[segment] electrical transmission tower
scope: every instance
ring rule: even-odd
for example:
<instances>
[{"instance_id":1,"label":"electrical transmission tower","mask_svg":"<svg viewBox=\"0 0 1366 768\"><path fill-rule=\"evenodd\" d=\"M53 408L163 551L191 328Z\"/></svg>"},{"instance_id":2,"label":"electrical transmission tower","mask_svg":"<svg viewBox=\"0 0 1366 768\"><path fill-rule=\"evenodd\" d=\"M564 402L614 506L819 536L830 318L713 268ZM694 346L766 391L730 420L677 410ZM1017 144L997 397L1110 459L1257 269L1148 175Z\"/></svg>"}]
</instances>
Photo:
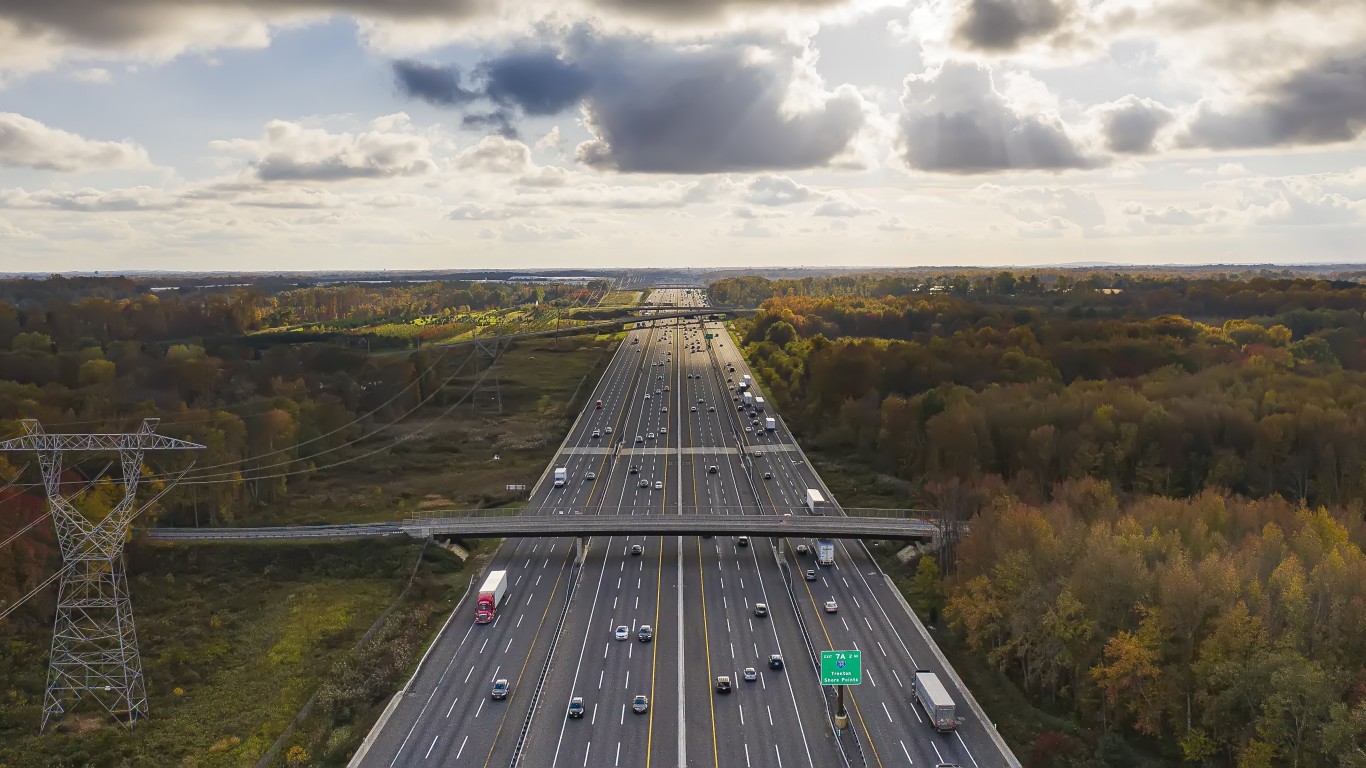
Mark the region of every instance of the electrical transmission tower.
<instances>
[{"instance_id":1,"label":"electrical transmission tower","mask_svg":"<svg viewBox=\"0 0 1366 768\"><path fill-rule=\"evenodd\" d=\"M123 551L129 525L138 511L135 500L144 452L158 450L200 449L204 446L154 433L160 419L145 419L138 432L118 434L46 434L37 420L25 419L25 436L0 442L0 452L33 451L38 455L48 502L63 560L41 726L43 730L72 703L88 695L100 702L111 714L133 726L138 718L147 716L147 699L127 585ZM61 493L62 455L68 452L118 452L122 467L123 496L103 521L91 522Z\"/></svg>"},{"instance_id":2,"label":"electrical transmission tower","mask_svg":"<svg viewBox=\"0 0 1366 768\"><path fill-rule=\"evenodd\" d=\"M476 352L475 379L472 387L471 406L477 411L484 403L486 399L495 402L498 412L502 413L501 391L498 372L494 369L498 361L498 357L507 343L496 337L486 340L475 339ZM488 372L481 377L481 369Z\"/></svg>"}]
</instances>

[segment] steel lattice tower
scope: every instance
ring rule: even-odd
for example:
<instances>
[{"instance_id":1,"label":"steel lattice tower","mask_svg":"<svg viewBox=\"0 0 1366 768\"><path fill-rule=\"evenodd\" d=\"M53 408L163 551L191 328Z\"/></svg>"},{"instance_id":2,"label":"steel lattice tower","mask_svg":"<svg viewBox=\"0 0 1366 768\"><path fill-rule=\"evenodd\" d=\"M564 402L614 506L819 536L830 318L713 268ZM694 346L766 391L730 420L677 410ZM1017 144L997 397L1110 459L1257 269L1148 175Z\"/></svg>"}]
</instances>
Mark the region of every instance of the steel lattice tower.
<instances>
[{"instance_id":1,"label":"steel lattice tower","mask_svg":"<svg viewBox=\"0 0 1366 768\"><path fill-rule=\"evenodd\" d=\"M25 419L25 436L0 442L0 451L34 451L38 456L48 503L63 560L41 726L43 730L67 709L67 704L88 695L99 701L109 712L132 727L138 718L147 716L147 699L127 584L123 551L128 529L136 510L135 499L144 452L151 450L203 449L200 445L154 433L160 419L145 419L138 432L118 434L46 434L36 419ZM118 452L121 461L124 495L103 521L91 522L61 494L60 477L65 452Z\"/></svg>"}]
</instances>

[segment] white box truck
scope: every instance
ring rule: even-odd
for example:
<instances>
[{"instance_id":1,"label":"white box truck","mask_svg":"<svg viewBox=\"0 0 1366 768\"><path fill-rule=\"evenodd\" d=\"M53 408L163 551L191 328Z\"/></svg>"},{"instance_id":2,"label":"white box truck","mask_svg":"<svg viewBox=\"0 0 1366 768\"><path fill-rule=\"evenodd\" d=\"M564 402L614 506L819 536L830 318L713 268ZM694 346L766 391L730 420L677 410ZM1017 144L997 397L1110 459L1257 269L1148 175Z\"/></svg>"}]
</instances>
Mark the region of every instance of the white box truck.
<instances>
[{"instance_id":1,"label":"white box truck","mask_svg":"<svg viewBox=\"0 0 1366 768\"><path fill-rule=\"evenodd\" d=\"M754 403L755 407L758 411L763 411L765 408L765 399L761 396L757 396L759 397L755 397Z\"/></svg>"},{"instance_id":2,"label":"white box truck","mask_svg":"<svg viewBox=\"0 0 1366 768\"><path fill-rule=\"evenodd\" d=\"M746 391L742 397L742 401L745 406L750 406L754 404L754 399L752 393Z\"/></svg>"},{"instance_id":3,"label":"white box truck","mask_svg":"<svg viewBox=\"0 0 1366 768\"><path fill-rule=\"evenodd\" d=\"M567 468L561 467L554 468L554 479L553 483L555 487L563 487L567 481Z\"/></svg>"},{"instance_id":4,"label":"white box truck","mask_svg":"<svg viewBox=\"0 0 1366 768\"><path fill-rule=\"evenodd\" d=\"M914 698L922 707L928 716L932 725L937 731L944 732L955 730L957 725L955 703L935 673L920 669L915 673L914 686Z\"/></svg>"},{"instance_id":5,"label":"white box truck","mask_svg":"<svg viewBox=\"0 0 1366 768\"><path fill-rule=\"evenodd\" d=\"M776 419L773 417L767 417L765 420L765 427L766 431L776 431Z\"/></svg>"},{"instance_id":6,"label":"white box truck","mask_svg":"<svg viewBox=\"0 0 1366 768\"><path fill-rule=\"evenodd\" d=\"M824 515L827 507L827 503L818 489L806 489L806 505L810 513L814 515Z\"/></svg>"},{"instance_id":7,"label":"white box truck","mask_svg":"<svg viewBox=\"0 0 1366 768\"><path fill-rule=\"evenodd\" d=\"M503 570L491 571L480 589L476 604L476 624L486 624L492 622L496 616L497 609L503 602L507 592L508 580L507 571Z\"/></svg>"},{"instance_id":8,"label":"white box truck","mask_svg":"<svg viewBox=\"0 0 1366 768\"><path fill-rule=\"evenodd\" d=\"M747 390L752 384L752 377L747 374L742 376L742 380L739 385L741 390Z\"/></svg>"},{"instance_id":9,"label":"white box truck","mask_svg":"<svg viewBox=\"0 0 1366 768\"><path fill-rule=\"evenodd\" d=\"M828 565L833 565L835 561L835 549L834 542L829 539L819 539L816 544L816 551L818 564L823 566Z\"/></svg>"}]
</instances>

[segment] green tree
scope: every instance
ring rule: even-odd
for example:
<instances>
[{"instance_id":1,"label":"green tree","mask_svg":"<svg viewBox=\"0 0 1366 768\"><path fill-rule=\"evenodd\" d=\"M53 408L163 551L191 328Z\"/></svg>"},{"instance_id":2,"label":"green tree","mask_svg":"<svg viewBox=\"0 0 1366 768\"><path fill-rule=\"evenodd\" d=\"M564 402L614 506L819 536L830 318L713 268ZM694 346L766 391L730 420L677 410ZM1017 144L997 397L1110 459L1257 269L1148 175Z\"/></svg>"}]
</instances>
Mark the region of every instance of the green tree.
<instances>
[{"instance_id":1,"label":"green tree","mask_svg":"<svg viewBox=\"0 0 1366 768\"><path fill-rule=\"evenodd\" d=\"M911 589L914 605L921 614L929 617L931 622L936 622L945 600L941 574L937 561L933 556L925 555L920 558L913 580Z\"/></svg>"}]
</instances>

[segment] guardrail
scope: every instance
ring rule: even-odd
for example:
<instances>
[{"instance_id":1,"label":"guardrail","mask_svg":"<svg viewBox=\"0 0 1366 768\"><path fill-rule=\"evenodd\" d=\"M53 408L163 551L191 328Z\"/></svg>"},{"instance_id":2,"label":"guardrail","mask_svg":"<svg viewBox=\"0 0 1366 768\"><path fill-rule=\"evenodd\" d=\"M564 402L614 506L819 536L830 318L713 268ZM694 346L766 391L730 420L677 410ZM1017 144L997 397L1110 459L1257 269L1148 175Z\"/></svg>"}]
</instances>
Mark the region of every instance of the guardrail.
<instances>
[{"instance_id":1,"label":"guardrail","mask_svg":"<svg viewBox=\"0 0 1366 768\"><path fill-rule=\"evenodd\" d=\"M523 749L538 707L544 684L552 664L557 646L562 634L563 627L577 590L578 584L584 571L581 564L577 563L571 566L575 572L569 583L565 605L557 621L544 664L534 687L527 715L515 743L510 768L517 768L520 761Z\"/></svg>"}]
</instances>

